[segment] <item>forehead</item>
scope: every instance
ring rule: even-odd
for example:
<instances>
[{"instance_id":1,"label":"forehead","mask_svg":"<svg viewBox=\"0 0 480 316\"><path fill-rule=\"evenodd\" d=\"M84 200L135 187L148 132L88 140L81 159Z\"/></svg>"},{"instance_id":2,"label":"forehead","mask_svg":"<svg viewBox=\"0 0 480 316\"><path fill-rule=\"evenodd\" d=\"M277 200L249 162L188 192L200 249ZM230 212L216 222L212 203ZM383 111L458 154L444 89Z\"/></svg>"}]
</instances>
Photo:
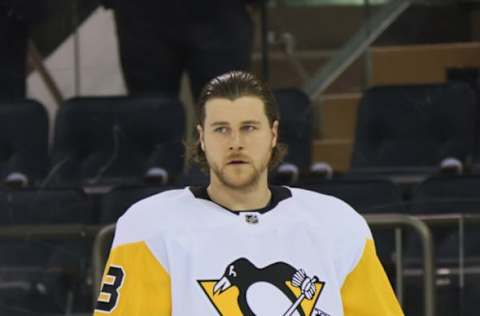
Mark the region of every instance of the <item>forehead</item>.
<instances>
[{"instance_id":1,"label":"forehead","mask_svg":"<svg viewBox=\"0 0 480 316\"><path fill-rule=\"evenodd\" d=\"M234 101L224 98L214 98L206 102L205 107L205 123L209 124L218 121L224 121L232 123L250 120L262 121L264 120L268 121L265 111L264 103L260 98L251 96L244 96L233 100Z\"/></svg>"}]
</instances>

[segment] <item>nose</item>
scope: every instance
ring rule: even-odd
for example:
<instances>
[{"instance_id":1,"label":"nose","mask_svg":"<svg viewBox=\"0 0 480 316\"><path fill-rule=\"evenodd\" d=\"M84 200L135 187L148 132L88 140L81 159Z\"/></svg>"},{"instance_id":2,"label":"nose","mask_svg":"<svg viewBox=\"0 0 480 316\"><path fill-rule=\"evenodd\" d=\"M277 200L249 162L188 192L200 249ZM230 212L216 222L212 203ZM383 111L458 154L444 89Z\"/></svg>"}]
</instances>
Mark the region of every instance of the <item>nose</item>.
<instances>
[{"instance_id":1,"label":"nose","mask_svg":"<svg viewBox=\"0 0 480 316\"><path fill-rule=\"evenodd\" d=\"M231 136L231 140L230 144L229 149L233 151L234 150L242 150L244 149L243 138L240 132L236 131L237 132L232 132Z\"/></svg>"}]
</instances>

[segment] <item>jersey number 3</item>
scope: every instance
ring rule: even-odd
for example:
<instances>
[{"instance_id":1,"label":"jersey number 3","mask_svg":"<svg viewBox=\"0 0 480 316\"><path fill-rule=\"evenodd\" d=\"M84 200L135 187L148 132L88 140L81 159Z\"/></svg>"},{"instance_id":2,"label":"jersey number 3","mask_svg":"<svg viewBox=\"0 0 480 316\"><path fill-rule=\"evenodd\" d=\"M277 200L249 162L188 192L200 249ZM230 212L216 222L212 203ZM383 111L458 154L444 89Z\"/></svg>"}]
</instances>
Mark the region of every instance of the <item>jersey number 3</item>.
<instances>
[{"instance_id":1,"label":"jersey number 3","mask_svg":"<svg viewBox=\"0 0 480 316\"><path fill-rule=\"evenodd\" d=\"M124 280L125 274L122 268L118 266L110 266L102 286L101 291L96 307L96 311L106 312L108 313L113 311L117 305L120 296L119 291L122 285Z\"/></svg>"}]
</instances>

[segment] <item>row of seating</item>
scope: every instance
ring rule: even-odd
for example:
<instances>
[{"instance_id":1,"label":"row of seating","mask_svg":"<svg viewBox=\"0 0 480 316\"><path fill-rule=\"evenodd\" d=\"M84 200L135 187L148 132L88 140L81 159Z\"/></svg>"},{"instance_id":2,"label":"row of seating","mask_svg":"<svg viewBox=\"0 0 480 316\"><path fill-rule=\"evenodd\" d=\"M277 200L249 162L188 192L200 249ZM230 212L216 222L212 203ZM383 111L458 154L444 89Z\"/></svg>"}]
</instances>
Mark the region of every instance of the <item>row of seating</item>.
<instances>
[{"instance_id":1,"label":"row of seating","mask_svg":"<svg viewBox=\"0 0 480 316\"><path fill-rule=\"evenodd\" d=\"M0 189L0 219L0 223L12 225L72 223L94 224L95 223L106 224L115 222L130 205L147 196L167 190L184 187L176 185L165 185L163 186L121 186L103 194L96 193L88 194L79 189L55 189L51 188L12 190ZM431 178L420 184L414 192L411 200L406 200L399 186L388 180L378 179L332 180L314 184L301 185L303 188L338 197L351 205L361 213L390 213L435 214L465 212L479 212L477 199L480 200L480 176L445 176Z\"/></svg>"},{"instance_id":2,"label":"row of seating","mask_svg":"<svg viewBox=\"0 0 480 316\"><path fill-rule=\"evenodd\" d=\"M184 172L184 152L182 144L185 127L185 117L183 106L178 100L159 96L142 97L111 97L77 98L66 101L56 116L53 144L48 150L48 127L47 116L41 104L31 100L0 101L0 118L2 131L0 139L0 178L14 183L27 181L53 186L90 185L106 183L125 183L140 184L148 180L172 183ZM472 88L465 83L450 82L445 84L381 87L374 87L367 90L362 98L357 117L357 126L352 157L350 175L356 175L422 173L431 174L438 170L440 165L457 173L475 170L480 163L480 131L478 103ZM294 183L300 173L304 174L311 171L312 107L309 98L298 89L275 90L275 95L279 102L282 121L280 134L281 140L289 145L290 149L286 160L293 168L283 168L287 173L292 170L298 174L280 181ZM331 170L324 166L312 169L317 173L331 175Z\"/></svg>"},{"instance_id":3,"label":"row of seating","mask_svg":"<svg viewBox=\"0 0 480 316\"><path fill-rule=\"evenodd\" d=\"M42 239L30 238L26 234L24 238L2 238L0 245L0 315L27 315L38 314L42 315L53 313L65 314L75 308L85 311L91 306L91 289L88 283L91 266L90 262L92 245L92 240L83 238L71 239L48 238ZM77 190L29 190L4 191L0 192L0 229L21 225L65 225L69 224L86 225L93 223L91 202L86 195Z\"/></svg>"},{"instance_id":4,"label":"row of seating","mask_svg":"<svg viewBox=\"0 0 480 316\"><path fill-rule=\"evenodd\" d=\"M173 99L157 97L131 98L127 97L108 97L104 98L90 98L72 99L65 102L57 114L55 122L54 139L50 152L48 146L48 125L47 116L42 105L32 100L21 100L0 105L0 119L5 122L1 151L3 155L1 165L3 179L13 181L29 180L38 184L43 180L42 185L67 185L89 183L101 183L106 178L120 178L126 181L132 181L146 173L149 168L160 167L168 169L174 175L179 173L184 165L181 158L183 154L182 143L184 124L184 113L182 104Z\"/></svg>"},{"instance_id":5,"label":"row of seating","mask_svg":"<svg viewBox=\"0 0 480 316\"><path fill-rule=\"evenodd\" d=\"M83 186L107 184L141 184L147 181L155 181L161 183L173 183L183 171L185 155L183 145L185 126L185 118L184 107L179 100L158 96L144 97L86 97L67 100L56 114L53 142L50 150L48 144L48 124L47 115L42 105L32 100L0 101L0 178L10 184L19 184L24 187L27 182L42 186ZM296 166L303 168L310 164L312 118L310 100L304 93L294 89L285 89L274 91L285 119L280 131L291 149L287 159Z\"/></svg>"},{"instance_id":6,"label":"row of seating","mask_svg":"<svg viewBox=\"0 0 480 316\"><path fill-rule=\"evenodd\" d=\"M468 84L454 81L445 84L375 87L369 89L363 94L357 117L357 126L352 161L352 170L359 170L373 168L377 172L387 169L391 171L397 168L401 172L408 168L427 168L439 165L445 158L454 158L465 164L471 164L472 160L480 163L480 147L476 143L480 138L480 134L476 133L477 120L480 109L477 104L475 92Z\"/></svg>"}]
</instances>

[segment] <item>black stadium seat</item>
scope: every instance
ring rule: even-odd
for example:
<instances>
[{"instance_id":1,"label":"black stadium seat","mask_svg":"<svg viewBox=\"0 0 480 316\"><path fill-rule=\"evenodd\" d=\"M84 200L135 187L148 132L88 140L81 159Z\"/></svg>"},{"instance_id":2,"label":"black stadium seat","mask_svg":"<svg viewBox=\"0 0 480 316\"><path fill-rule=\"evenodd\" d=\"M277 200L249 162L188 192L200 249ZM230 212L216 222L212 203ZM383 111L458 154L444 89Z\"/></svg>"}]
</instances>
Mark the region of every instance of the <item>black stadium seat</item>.
<instances>
[{"instance_id":1,"label":"black stadium seat","mask_svg":"<svg viewBox=\"0 0 480 316\"><path fill-rule=\"evenodd\" d=\"M36 101L20 99L18 100L0 101L0 181L5 182L17 182L25 184L34 184L44 177L48 164L48 121L47 114L43 106Z\"/></svg>"},{"instance_id":2,"label":"black stadium seat","mask_svg":"<svg viewBox=\"0 0 480 316\"><path fill-rule=\"evenodd\" d=\"M99 224L110 224L116 222L120 216L122 216L129 207L140 200L158 193L168 190L179 188L178 186L141 186L137 187L122 187L116 188L103 196L100 201L100 216L98 220Z\"/></svg>"},{"instance_id":3,"label":"black stadium seat","mask_svg":"<svg viewBox=\"0 0 480 316\"><path fill-rule=\"evenodd\" d=\"M0 315L9 315L18 309L33 313L62 313L75 307L84 311L88 310L91 299L89 287L86 283L90 263L91 241L83 239L61 239L48 238L36 239L27 237L18 239L8 239L0 241ZM82 192L73 190L22 190L20 191L0 191L0 227L10 227L20 225L93 224L92 208L89 200Z\"/></svg>"},{"instance_id":4,"label":"black stadium seat","mask_svg":"<svg viewBox=\"0 0 480 316\"><path fill-rule=\"evenodd\" d=\"M175 184L176 185L180 187L191 186L208 186L209 182L209 174L208 174L201 170L200 166L198 164L194 163L192 164L191 164L186 172L180 176Z\"/></svg>"},{"instance_id":5,"label":"black stadium seat","mask_svg":"<svg viewBox=\"0 0 480 316\"><path fill-rule=\"evenodd\" d=\"M418 169L426 169L419 172L430 172L439 166L443 159L451 157L463 162L472 155L474 140L475 102L475 94L467 84L458 82L452 82L447 84L394 86L375 87L367 90L362 99L358 112L357 127L352 158L352 171L357 172L372 170L376 172L418 172Z\"/></svg>"},{"instance_id":6,"label":"black stadium seat","mask_svg":"<svg viewBox=\"0 0 480 316\"><path fill-rule=\"evenodd\" d=\"M176 176L181 173L183 166L183 149L182 140L185 127L183 106L178 100L152 96L150 97L113 97L77 98L67 101L58 113L56 123L51 176L53 185L85 185L108 184L141 183L148 177L147 173L154 168L160 168L168 173L168 180L173 181Z\"/></svg>"},{"instance_id":7,"label":"black stadium seat","mask_svg":"<svg viewBox=\"0 0 480 316\"><path fill-rule=\"evenodd\" d=\"M465 272L463 288L461 286L459 274L455 272L460 266L460 245L459 232L461 225L459 221L449 226L431 226L435 245L436 265L438 269L443 269L444 275L437 277L437 305L438 315L478 315L478 297L480 297L480 275L478 271L480 267L480 232L477 225L467 222L463 223L464 236L463 241L463 267ZM480 176L452 176L448 177L437 177L428 179L419 186L413 196L411 211L413 215L469 214L480 215ZM419 241L413 234L408 242L407 255L407 267L418 267L419 257ZM412 311L417 310L421 303L416 295L406 295L406 304ZM421 280L411 277L407 283L406 294L413 293L412 287L421 288ZM413 264L408 264L410 260Z\"/></svg>"},{"instance_id":8,"label":"black stadium seat","mask_svg":"<svg viewBox=\"0 0 480 316\"><path fill-rule=\"evenodd\" d=\"M411 211L412 215L450 214L448 213L461 214L471 214L480 215L480 176L451 176L447 177L437 177L431 178L420 184L414 193L412 202ZM451 227L432 227L437 248L436 251L439 257L458 257L458 225ZM480 257L480 233L476 233L474 229L469 230L467 225L467 235L465 238L466 253ZM444 248L448 245L454 248Z\"/></svg>"},{"instance_id":9,"label":"black stadium seat","mask_svg":"<svg viewBox=\"0 0 480 316\"><path fill-rule=\"evenodd\" d=\"M318 184L304 185L301 187L307 189L334 196L348 203L355 209L362 214L399 212L402 213L406 212L400 189L395 184L387 180L375 179L353 180L355 179L341 180L334 180L324 181Z\"/></svg>"},{"instance_id":10,"label":"black stadium seat","mask_svg":"<svg viewBox=\"0 0 480 316\"><path fill-rule=\"evenodd\" d=\"M308 172L311 164L311 151L313 131L313 113L310 98L301 90L292 88L288 89L276 89L273 92L278 104L281 119L279 134L279 141L288 145L288 152L282 164L278 169L273 171L270 178L272 183L277 184L292 184L298 181L299 175Z\"/></svg>"},{"instance_id":11,"label":"black stadium seat","mask_svg":"<svg viewBox=\"0 0 480 316\"><path fill-rule=\"evenodd\" d=\"M281 121L280 128L280 141L286 143L289 147L289 152L284 161L297 165L301 170L305 170L310 167L311 159L311 148L313 125L313 117L311 101L305 93L297 89L278 89L274 91L274 95L278 103Z\"/></svg>"}]
</instances>

